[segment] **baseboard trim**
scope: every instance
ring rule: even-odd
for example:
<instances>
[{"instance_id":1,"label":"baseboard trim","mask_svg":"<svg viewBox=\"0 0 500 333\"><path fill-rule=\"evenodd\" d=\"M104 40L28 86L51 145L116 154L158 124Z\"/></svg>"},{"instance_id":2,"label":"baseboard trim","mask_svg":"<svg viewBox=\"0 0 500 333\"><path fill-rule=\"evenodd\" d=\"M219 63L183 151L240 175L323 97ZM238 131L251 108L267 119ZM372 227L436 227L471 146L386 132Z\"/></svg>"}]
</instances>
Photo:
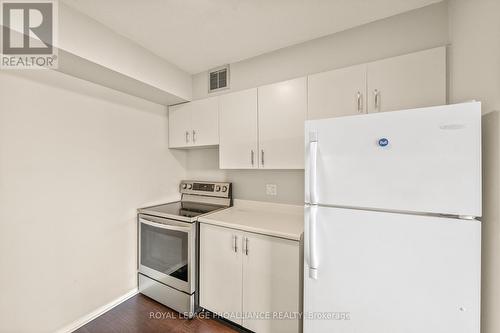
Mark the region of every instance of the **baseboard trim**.
<instances>
[{"instance_id":1,"label":"baseboard trim","mask_svg":"<svg viewBox=\"0 0 500 333\"><path fill-rule=\"evenodd\" d=\"M96 318L120 304L124 302L138 293L138 288L134 288L125 294L105 305L82 317L60 329L55 332L58 333L69 333L73 332L86 324Z\"/></svg>"}]
</instances>

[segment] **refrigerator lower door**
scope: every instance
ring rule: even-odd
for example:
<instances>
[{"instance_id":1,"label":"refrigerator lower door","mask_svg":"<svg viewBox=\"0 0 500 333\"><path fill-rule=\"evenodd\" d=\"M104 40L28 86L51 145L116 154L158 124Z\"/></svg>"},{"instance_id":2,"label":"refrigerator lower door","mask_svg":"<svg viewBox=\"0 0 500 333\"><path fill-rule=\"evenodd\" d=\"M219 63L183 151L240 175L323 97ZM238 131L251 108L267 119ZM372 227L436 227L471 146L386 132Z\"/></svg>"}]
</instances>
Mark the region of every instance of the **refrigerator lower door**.
<instances>
[{"instance_id":1,"label":"refrigerator lower door","mask_svg":"<svg viewBox=\"0 0 500 333\"><path fill-rule=\"evenodd\" d=\"M476 220L462 220L447 218L312 206L305 207L304 323L304 333L329 333L333 332L352 333L440 333L444 332L465 333L479 333L480 323L480 222Z\"/></svg>"}]
</instances>

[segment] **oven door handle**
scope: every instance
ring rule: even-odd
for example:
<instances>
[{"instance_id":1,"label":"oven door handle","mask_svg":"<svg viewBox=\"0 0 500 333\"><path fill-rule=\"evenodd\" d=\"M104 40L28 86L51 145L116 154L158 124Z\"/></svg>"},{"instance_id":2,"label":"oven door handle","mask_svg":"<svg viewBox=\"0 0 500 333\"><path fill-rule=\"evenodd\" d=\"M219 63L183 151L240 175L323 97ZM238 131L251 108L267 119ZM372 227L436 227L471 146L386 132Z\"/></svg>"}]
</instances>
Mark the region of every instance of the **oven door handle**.
<instances>
[{"instance_id":1,"label":"oven door handle","mask_svg":"<svg viewBox=\"0 0 500 333\"><path fill-rule=\"evenodd\" d=\"M184 227L167 224L159 223L151 221L141 217L139 220L140 223L143 223L147 225L163 229L186 232L189 233L191 232L191 227L189 226Z\"/></svg>"}]
</instances>

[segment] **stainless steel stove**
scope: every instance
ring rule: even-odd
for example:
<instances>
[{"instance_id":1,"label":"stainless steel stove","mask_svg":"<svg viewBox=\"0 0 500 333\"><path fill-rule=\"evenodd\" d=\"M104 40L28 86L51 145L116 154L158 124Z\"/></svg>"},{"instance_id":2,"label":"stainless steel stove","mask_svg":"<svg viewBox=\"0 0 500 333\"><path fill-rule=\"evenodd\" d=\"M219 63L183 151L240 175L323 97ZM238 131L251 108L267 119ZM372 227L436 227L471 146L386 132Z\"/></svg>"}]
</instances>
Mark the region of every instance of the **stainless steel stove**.
<instances>
[{"instance_id":1,"label":"stainless steel stove","mask_svg":"<svg viewBox=\"0 0 500 333\"><path fill-rule=\"evenodd\" d=\"M181 200L165 204L138 209L139 233L139 244L138 269L139 291L165 305L189 317L193 316L197 307L198 261L198 228L197 217L232 206L232 183L192 181L182 181L180 185Z\"/></svg>"}]
</instances>

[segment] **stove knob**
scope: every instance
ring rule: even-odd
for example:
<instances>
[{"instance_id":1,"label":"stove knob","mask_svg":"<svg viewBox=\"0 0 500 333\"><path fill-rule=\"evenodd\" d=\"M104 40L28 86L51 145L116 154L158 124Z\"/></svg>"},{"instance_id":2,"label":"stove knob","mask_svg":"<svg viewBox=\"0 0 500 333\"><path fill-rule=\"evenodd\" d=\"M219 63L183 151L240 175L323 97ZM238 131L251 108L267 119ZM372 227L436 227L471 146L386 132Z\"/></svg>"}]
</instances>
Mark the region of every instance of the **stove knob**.
<instances>
[{"instance_id":1,"label":"stove knob","mask_svg":"<svg viewBox=\"0 0 500 333\"><path fill-rule=\"evenodd\" d=\"M188 184L182 184L182 189L186 189L187 185Z\"/></svg>"},{"instance_id":2,"label":"stove knob","mask_svg":"<svg viewBox=\"0 0 500 333\"><path fill-rule=\"evenodd\" d=\"M221 190L221 186L220 185L216 185L215 190L215 191L219 192Z\"/></svg>"},{"instance_id":3,"label":"stove knob","mask_svg":"<svg viewBox=\"0 0 500 333\"><path fill-rule=\"evenodd\" d=\"M187 189L192 189L192 184L187 184Z\"/></svg>"},{"instance_id":4,"label":"stove knob","mask_svg":"<svg viewBox=\"0 0 500 333\"><path fill-rule=\"evenodd\" d=\"M228 186L223 186L222 188L222 192L226 192L228 188L226 187Z\"/></svg>"}]
</instances>

